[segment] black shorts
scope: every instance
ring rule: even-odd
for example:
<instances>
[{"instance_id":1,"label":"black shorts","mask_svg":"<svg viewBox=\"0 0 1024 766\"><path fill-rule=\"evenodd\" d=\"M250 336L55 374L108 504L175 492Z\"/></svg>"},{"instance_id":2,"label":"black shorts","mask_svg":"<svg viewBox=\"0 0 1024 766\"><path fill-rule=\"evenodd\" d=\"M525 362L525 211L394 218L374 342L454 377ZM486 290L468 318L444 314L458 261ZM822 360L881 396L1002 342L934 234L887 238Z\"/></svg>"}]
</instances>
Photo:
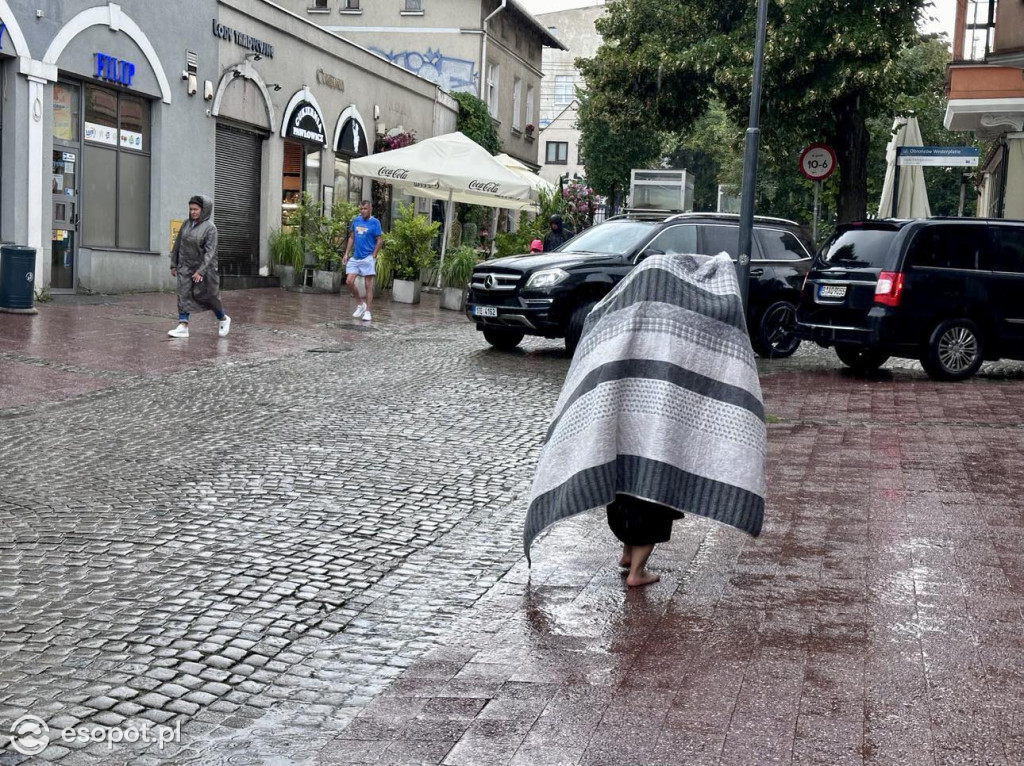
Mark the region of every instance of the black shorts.
<instances>
[{"instance_id":1,"label":"black shorts","mask_svg":"<svg viewBox=\"0 0 1024 766\"><path fill-rule=\"evenodd\" d=\"M683 513L657 503L619 494L607 508L608 524L615 536L626 545L643 546L668 542L670 538L673 521L684 517Z\"/></svg>"}]
</instances>

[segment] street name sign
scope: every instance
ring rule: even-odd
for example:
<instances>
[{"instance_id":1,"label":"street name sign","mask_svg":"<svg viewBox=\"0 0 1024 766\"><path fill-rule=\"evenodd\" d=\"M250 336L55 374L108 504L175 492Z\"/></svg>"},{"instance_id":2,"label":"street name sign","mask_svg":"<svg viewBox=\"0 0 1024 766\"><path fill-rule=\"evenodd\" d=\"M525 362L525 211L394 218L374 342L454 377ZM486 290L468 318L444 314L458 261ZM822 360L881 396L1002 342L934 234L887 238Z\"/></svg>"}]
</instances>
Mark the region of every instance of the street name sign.
<instances>
[{"instance_id":1,"label":"street name sign","mask_svg":"<svg viewBox=\"0 0 1024 766\"><path fill-rule=\"evenodd\" d=\"M979 149L972 147L944 146L903 146L897 148L896 164L900 166L972 167L977 167L979 163Z\"/></svg>"}]
</instances>

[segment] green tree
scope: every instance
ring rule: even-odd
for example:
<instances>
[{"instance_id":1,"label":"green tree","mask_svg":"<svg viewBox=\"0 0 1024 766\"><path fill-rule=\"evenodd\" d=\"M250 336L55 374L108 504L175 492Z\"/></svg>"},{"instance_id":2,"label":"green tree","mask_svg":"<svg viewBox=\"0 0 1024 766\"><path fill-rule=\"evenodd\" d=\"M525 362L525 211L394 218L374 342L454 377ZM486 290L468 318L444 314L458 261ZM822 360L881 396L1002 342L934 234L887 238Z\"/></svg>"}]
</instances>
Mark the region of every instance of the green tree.
<instances>
[{"instance_id":1,"label":"green tree","mask_svg":"<svg viewBox=\"0 0 1024 766\"><path fill-rule=\"evenodd\" d=\"M833 0L790 0L770 4L762 97L761 148L767 160L789 156L810 141L824 141L835 148L839 161L838 220L863 218L867 208L868 118L892 114L898 95L920 86L906 77L919 74L896 66L902 51L921 40L915 24L929 0L862 0L856 3L840 3ZM608 11L596 24L605 41L594 58L578 61L595 109L619 135L640 135L644 131L689 130L715 99L722 101L734 124L745 125L750 96L756 4L750 0L625 0L608 5Z\"/></svg>"},{"instance_id":2,"label":"green tree","mask_svg":"<svg viewBox=\"0 0 1024 766\"><path fill-rule=\"evenodd\" d=\"M457 92L450 95L459 103L459 111L457 119L457 130L485 148L493 155L500 153L503 148L495 126L485 102L470 93L462 92Z\"/></svg>"},{"instance_id":3,"label":"green tree","mask_svg":"<svg viewBox=\"0 0 1024 766\"><path fill-rule=\"evenodd\" d=\"M580 155L585 158L587 183L598 193L615 202L629 188L630 173L633 168L648 168L658 166L662 156L662 135L660 131L650 130L636 134L617 130L594 106L589 97L581 93L578 97L577 127L581 132L579 147Z\"/></svg>"}]
</instances>

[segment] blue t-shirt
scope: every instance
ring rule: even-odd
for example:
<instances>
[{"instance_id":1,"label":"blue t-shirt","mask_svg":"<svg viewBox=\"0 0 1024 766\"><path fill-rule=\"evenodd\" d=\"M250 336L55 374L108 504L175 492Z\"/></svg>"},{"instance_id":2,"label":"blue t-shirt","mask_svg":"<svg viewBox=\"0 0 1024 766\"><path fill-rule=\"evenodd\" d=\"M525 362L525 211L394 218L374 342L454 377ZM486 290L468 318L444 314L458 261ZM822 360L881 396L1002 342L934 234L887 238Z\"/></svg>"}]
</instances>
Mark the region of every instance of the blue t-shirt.
<instances>
[{"instance_id":1,"label":"blue t-shirt","mask_svg":"<svg viewBox=\"0 0 1024 766\"><path fill-rule=\"evenodd\" d=\"M352 222L350 229L354 237L352 258L358 260L366 258L372 255L376 244L376 239L383 234L380 223L373 215L367 220L358 215Z\"/></svg>"}]
</instances>

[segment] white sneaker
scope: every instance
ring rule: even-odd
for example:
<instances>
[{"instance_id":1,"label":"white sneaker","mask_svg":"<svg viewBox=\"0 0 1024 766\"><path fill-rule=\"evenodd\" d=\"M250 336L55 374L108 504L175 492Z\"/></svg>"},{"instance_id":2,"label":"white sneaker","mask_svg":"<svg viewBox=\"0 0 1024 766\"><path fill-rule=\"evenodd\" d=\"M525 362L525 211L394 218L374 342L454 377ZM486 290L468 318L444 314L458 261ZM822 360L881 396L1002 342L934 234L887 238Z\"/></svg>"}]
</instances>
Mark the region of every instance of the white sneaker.
<instances>
[{"instance_id":1,"label":"white sneaker","mask_svg":"<svg viewBox=\"0 0 1024 766\"><path fill-rule=\"evenodd\" d=\"M189 334L188 323L180 323L177 327L167 332L169 336L175 338L188 338Z\"/></svg>"},{"instance_id":2,"label":"white sneaker","mask_svg":"<svg viewBox=\"0 0 1024 766\"><path fill-rule=\"evenodd\" d=\"M225 316L224 319L219 321L218 328L218 336L223 337L228 336L230 328L231 320L229 316Z\"/></svg>"},{"instance_id":3,"label":"white sneaker","mask_svg":"<svg viewBox=\"0 0 1024 766\"><path fill-rule=\"evenodd\" d=\"M366 311L364 307L364 311L362 314L362 320L367 322L371 321L372 317L371 316L371 312L367 310Z\"/></svg>"},{"instance_id":4,"label":"white sneaker","mask_svg":"<svg viewBox=\"0 0 1024 766\"><path fill-rule=\"evenodd\" d=\"M354 318L358 318L363 317L364 313L366 313L366 303L361 303L352 315Z\"/></svg>"}]
</instances>

